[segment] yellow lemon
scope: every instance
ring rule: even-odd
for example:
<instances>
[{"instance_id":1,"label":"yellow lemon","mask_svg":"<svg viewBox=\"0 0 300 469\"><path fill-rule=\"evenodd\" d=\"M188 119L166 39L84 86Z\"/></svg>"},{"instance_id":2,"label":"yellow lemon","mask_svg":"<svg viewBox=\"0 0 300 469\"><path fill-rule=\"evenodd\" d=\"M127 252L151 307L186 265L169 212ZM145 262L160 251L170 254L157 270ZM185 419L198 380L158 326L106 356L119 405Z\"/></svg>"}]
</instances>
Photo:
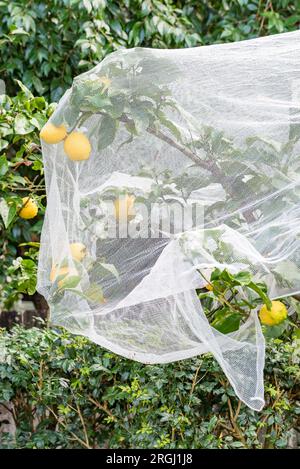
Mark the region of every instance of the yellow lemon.
<instances>
[{"instance_id":1,"label":"yellow lemon","mask_svg":"<svg viewBox=\"0 0 300 469\"><path fill-rule=\"evenodd\" d=\"M66 137L67 133L66 127L63 124L58 127L49 122L42 129L40 133L40 138L49 144L56 144L60 142Z\"/></svg>"},{"instance_id":2,"label":"yellow lemon","mask_svg":"<svg viewBox=\"0 0 300 469\"><path fill-rule=\"evenodd\" d=\"M135 196L126 194L125 196L121 196L117 199L114 201L115 213L116 219L120 222L128 221L134 217L135 215L135 211L134 206Z\"/></svg>"},{"instance_id":3,"label":"yellow lemon","mask_svg":"<svg viewBox=\"0 0 300 469\"><path fill-rule=\"evenodd\" d=\"M38 211L38 206L37 204L34 200L29 197L24 197L23 199L22 197L23 206L19 213L19 216L24 219L31 219L33 218L37 215Z\"/></svg>"},{"instance_id":4,"label":"yellow lemon","mask_svg":"<svg viewBox=\"0 0 300 469\"><path fill-rule=\"evenodd\" d=\"M78 262L82 261L86 254L86 248L84 244L78 242L76 243L71 243L69 246L71 252L72 258L78 261Z\"/></svg>"},{"instance_id":5,"label":"yellow lemon","mask_svg":"<svg viewBox=\"0 0 300 469\"><path fill-rule=\"evenodd\" d=\"M58 282L58 287L63 288L68 278L72 276L78 276L78 273L76 269L68 267L68 266L58 268L58 267L54 265L51 270L50 275L50 281L53 283L57 278L61 276L62 277Z\"/></svg>"},{"instance_id":6,"label":"yellow lemon","mask_svg":"<svg viewBox=\"0 0 300 469\"><path fill-rule=\"evenodd\" d=\"M271 326L279 324L284 321L287 317L287 309L285 305L281 302L279 301L272 301L272 306L270 310L268 309L266 305L263 305L259 312L259 316L262 324L266 325Z\"/></svg>"},{"instance_id":7,"label":"yellow lemon","mask_svg":"<svg viewBox=\"0 0 300 469\"><path fill-rule=\"evenodd\" d=\"M66 139L64 143L64 148L65 152L70 159L74 161L79 161L86 160L89 158L91 151L91 146L88 138L84 134L80 132L75 131L70 133Z\"/></svg>"}]
</instances>

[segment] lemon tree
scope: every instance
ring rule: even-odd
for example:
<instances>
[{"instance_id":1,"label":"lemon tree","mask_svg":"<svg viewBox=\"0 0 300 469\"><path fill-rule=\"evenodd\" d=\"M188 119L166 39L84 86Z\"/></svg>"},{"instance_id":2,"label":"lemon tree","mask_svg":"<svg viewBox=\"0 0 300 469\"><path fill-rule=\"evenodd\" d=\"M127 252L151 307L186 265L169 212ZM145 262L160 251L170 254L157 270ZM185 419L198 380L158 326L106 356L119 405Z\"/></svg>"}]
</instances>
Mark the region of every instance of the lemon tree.
<instances>
[{"instance_id":1,"label":"lemon tree","mask_svg":"<svg viewBox=\"0 0 300 469\"><path fill-rule=\"evenodd\" d=\"M0 309L8 310L13 307L14 302L20 298L23 293L33 295L35 294L37 257L39 244L39 235L42 223L45 204L45 189L43 173L43 165L39 138L38 134L53 111L54 107L48 105L43 97L36 97L19 81L17 95L12 98L6 95L0 95L1 110L0 115L0 255Z\"/></svg>"},{"instance_id":2,"label":"lemon tree","mask_svg":"<svg viewBox=\"0 0 300 469\"><path fill-rule=\"evenodd\" d=\"M123 60L122 54L117 54L102 65L101 76L92 73L77 77L69 93L68 106L62 106L51 120L51 129L55 136L63 129L59 141L46 135L45 143L52 145L62 144L65 157L82 165L92 154L101 157L101 152L114 143L121 133L125 136L120 146L125 148L141 136L149 134L174 148L190 161L190 169L178 177L167 170L158 173L154 167L142 167L137 175L149 177L157 182L154 190L146 195L137 191L133 193L129 188L122 188L122 192L108 190L95 204L101 204L106 197L114 199L115 217L121 223L125 218L129 222L136 217L136 200L146 203L164 200L165 195L172 201L180 191L183 199L188 199L191 193L199 188L199 179L203 185L222 182L222 188L228 201L228 212L233 213L232 222L237 227L267 216L271 207L279 213L283 212L289 204L293 205L295 195L292 189L282 201L281 197L269 197L258 215L254 209L234 210L239 206L241 194L245 194L245 205L254 200L258 191L272 194L277 186L276 178L266 179L263 175L268 167L270 172L279 171L284 175L297 170L295 158L290 158L290 166L286 166L286 158L292 155L299 142L300 134L298 127L291 122L287 142L277 142L253 136L246 139L242 149L224 132L202 123L198 123L183 109L170 89L180 73L176 65L170 61L162 67L159 59L150 50L141 52L137 49L130 51L130 60ZM262 307L262 302L268 310L272 310L272 302L267 296L266 287L261 287L257 280L234 279L229 276L227 280L234 290L239 286L256 294L256 298L247 300L252 307L229 306L233 301L238 301L238 291L230 298L225 297L226 302L215 311L206 311L213 325L221 331L227 333L237 329L247 318L253 309ZM288 288L291 283L290 273L297 270L289 265L289 269L278 269L275 273L277 283L283 288ZM219 243L218 236L213 241L218 247L218 259L226 261L232 254L232 246ZM82 200L82 218L90 232L96 220ZM212 220L219 217L218 207L212 203L206 210L206 216ZM218 291L210 279L206 287L207 295L215 295ZM86 274L94 272L93 267L86 258L83 262ZM237 158L242 155L255 155L255 164L249 166L246 158ZM153 71L159 70L159 86L153 78ZM249 177L232 179L232 174L245 174ZM91 125L87 122L92 116L96 117ZM270 323L265 326L271 327L275 325ZM79 287L76 292L81 295ZM149 81L149 70L152 74Z\"/></svg>"}]
</instances>

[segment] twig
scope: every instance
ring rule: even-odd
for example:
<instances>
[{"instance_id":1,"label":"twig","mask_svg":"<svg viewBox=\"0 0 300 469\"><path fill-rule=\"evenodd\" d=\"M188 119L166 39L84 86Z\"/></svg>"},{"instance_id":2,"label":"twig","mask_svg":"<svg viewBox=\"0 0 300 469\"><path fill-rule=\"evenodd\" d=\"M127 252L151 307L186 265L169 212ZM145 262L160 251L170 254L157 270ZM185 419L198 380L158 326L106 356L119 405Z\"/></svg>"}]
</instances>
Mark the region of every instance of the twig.
<instances>
[{"instance_id":1,"label":"twig","mask_svg":"<svg viewBox=\"0 0 300 469\"><path fill-rule=\"evenodd\" d=\"M245 439L239 427L236 422L235 417L235 415L237 416L238 414L236 413L234 416L232 405L230 399L229 397L227 402L228 404L230 417L230 421L237 435L240 440L244 445L247 449L247 444Z\"/></svg>"},{"instance_id":2,"label":"twig","mask_svg":"<svg viewBox=\"0 0 300 469\"><path fill-rule=\"evenodd\" d=\"M242 403L240 399L238 402L238 404L237 408L234 418L235 422L236 421L239 415L241 407L241 403Z\"/></svg>"},{"instance_id":3,"label":"twig","mask_svg":"<svg viewBox=\"0 0 300 469\"><path fill-rule=\"evenodd\" d=\"M55 418L58 424L62 425L73 437L76 441L77 441L82 445L88 449L92 449L87 443L80 438L73 432L67 429L67 425L60 419L50 407L46 406L46 407L49 411Z\"/></svg>"},{"instance_id":4,"label":"twig","mask_svg":"<svg viewBox=\"0 0 300 469\"><path fill-rule=\"evenodd\" d=\"M190 399L194 391L195 385L196 387L196 382L200 368L201 368L201 363L197 368L194 376L191 388L190 395Z\"/></svg>"},{"instance_id":5,"label":"twig","mask_svg":"<svg viewBox=\"0 0 300 469\"><path fill-rule=\"evenodd\" d=\"M76 401L76 406L78 414L82 424L83 430L85 436L86 444L90 447L89 440L87 432L85 423L79 406L77 402Z\"/></svg>"},{"instance_id":6,"label":"twig","mask_svg":"<svg viewBox=\"0 0 300 469\"><path fill-rule=\"evenodd\" d=\"M108 410L106 406L104 406L90 396L88 396L88 400L93 403L96 407L103 411L108 415L114 420L118 420L117 419L109 409ZM128 433L129 431L125 425L119 422L119 425L124 428Z\"/></svg>"}]
</instances>

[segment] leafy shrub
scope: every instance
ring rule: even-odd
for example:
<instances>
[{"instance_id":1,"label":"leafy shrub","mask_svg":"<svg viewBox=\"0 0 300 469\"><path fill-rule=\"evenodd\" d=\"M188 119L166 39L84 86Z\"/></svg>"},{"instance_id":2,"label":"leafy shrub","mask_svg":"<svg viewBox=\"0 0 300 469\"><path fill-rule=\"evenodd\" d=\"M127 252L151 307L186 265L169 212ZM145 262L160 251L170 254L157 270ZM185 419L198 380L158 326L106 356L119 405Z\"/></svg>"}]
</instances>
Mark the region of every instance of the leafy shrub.
<instances>
[{"instance_id":1,"label":"leafy shrub","mask_svg":"<svg viewBox=\"0 0 300 469\"><path fill-rule=\"evenodd\" d=\"M29 88L33 89L39 94L47 95L50 91L52 100L57 101L65 89L71 85L73 77L101 60L106 54L121 47L132 47L140 45L156 47L189 47L200 43L200 37L194 30L193 24L174 3L167 0L138 1L126 0L119 1L111 0L53 0L46 2L26 2L21 0L10 2L1 2L0 25L0 34L3 38L0 44L3 52L3 62L6 66L1 71L12 87L11 79L20 78Z\"/></svg>"},{"instance_id":2,"label":"leafy shrub","mask_svg":"<svg viewBox=\"0 0 300 469\"><path fill-rule=\"evenodd\" d=\"M29 2L22 0L0 1L0 46L3 65L0 69L0 73L7 82L10 93L14 93L14 78L20 79L32 90L40 95L51 96L51 100L57 101L65 89L70 86L72 78L97 63L108 53L121 47L133 47L138 46L162 48L192 47L197 45L246 39L256 36L281 32L297 28L300 18L297 3L284 0L273 0L273 2L262 2L258 0L219 0L200 2L196 0L181 1L159 0L52 0L45 2Z\"/></svg>"},{"instance_id":3,"label":"leafy shrub","mask_svg":"<svg viewBox=\"0 0 300 469\"><path fill-rule=\"evenodd\" d=\"M21 89L13 99L5 95L0 96L0 220L0 257L1 261L0 274L0 309L10 309L15 301L20 297L20 293L34 294L36 281L36 256L44 209L45 190L43 174L43 166L38 133L52 111L53 106L49 106L43 97L34 97L29 90L20 83ZM39 204L39 215L32 221L21 219L18 215L18 211L22 206L22 197L30 194Z\"/></svg>"},{"instance_id":4,"label":"leafy shrub","mask_svg":"<svg viewBox=\"0 0 300 469\"><path fill-rule=\"evenodd\" d=\"M237 400L221 369L213 358L209 355L165 365L145 365L122 358L106 351L84 338L73 336L60 330L24 329L16 326L10 334L2 330L0 337L0 402L8 408L12 403L11 412L16 428L15 436L1 433L1 447L36 448L84 448L88 447L133 448L284 448L295 427L299 410L297 403L297 381L299 377L299 356L296 351L296 342L273 340L268 347L265 373L266 387L266 407L258 414Z\"/></svg>"}]
</instances>

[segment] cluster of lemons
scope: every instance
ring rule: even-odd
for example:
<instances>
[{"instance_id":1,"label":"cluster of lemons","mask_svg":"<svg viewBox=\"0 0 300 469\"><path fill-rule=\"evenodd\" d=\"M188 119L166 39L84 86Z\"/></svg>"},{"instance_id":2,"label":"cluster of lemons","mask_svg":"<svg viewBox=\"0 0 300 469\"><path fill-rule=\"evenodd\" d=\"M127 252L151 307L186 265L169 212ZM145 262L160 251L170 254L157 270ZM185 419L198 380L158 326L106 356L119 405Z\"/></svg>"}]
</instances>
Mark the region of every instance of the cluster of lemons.
<instances>
[{"instance_id":1,"label":"cluster of lemons","mask_svg":"<svg viewBox=\"0 0 300 469\"><path fill-rule=\"evenodd\" d=\"M60 267L54 264L52 267L50 274L50 280L53 284L57 278L61 277L57 283L59 288L63 288L70 277L74 276L78 276L78 272L75 267L69 267L68 265ZM74 242L69 245L70 252L72 257L74 261L81 262L87 254L86 246L82 243L78 242Z\"/></svg>"},{"instance_id":2,"label":"cluster of lemons","mask_svg":"<svg viewBox=\"0 0 300 469\"><path fill-rule=\"evenodd\" d=\"M74 131L68 134L65 125L56 126L49 121L43 128L40 133L40 136L43 141L49 144L56 144L64 140L64 151L71 160L78 161L86 160L89 158L91 151L91 145L87 137L82 132ZM19 212L19 216L24 219L32 219L38 214L38 206L35 200L30 197L25 197L22 199L23 205Z\"/></svg>"},{"instance_id":3,"label":"cluster of lemons","mask_svg":"<svg viewBox=\"0 0 300 469\"><path fill-rule=\"evenodd\" d=\"M114 201L115 215L116 219L121 223L126 221L130 221L136 214L134 206L135 200L135 196L127 194L118 198ZM37 215L38 211L38 206L35 200L29 197L23 197L22 200L23 206L19 212L19 216L24 219L32 219Z\"/></svg>"},{"instance_id":4,"label":"cluster of lemons","mask_svg":"<svg viewBox=\"0 0 300 469\"><path fill-rule=\"evenodd\" d=\"M125 221L130 219L135 216L134 203L136 197L127 194L123 196L116 199L114 203L116 219L121 223ZM57 280L57 284L60 289L63 289L66 285L69 279L74 276L78 276L79 274L76 268L68 265L63 266L59 267L58 265L54 264L52 267L50 274L50 280L52 284ZM69 245L70 252L73 259L78 262L82 261L86 255L87 251L86 246L82 243L78 242L74 242Z\"/></svg>"},{"instance_id":5,"label":"cluster of lemons","mask_svg":"<svg viewBox=\"0 0 300 469\"><path fill-rule=\"evenodd\" d=\"M69 159L73 161L81 161L86 160L90 157L91 149L91 145L89 140L82 132L78 131L73 131L68 135L65 125L56 126L49 121L43 128L40 133L40 137L45 143L50 144L57 144L64 141L64 150Z\"/></svg>"},{"instance_id":6,"label":"cluster of lemons","mask_svg":"<svg viewBox=\"0 0 300 469\"><path fill-rule=\"evenodd\" d=\"M260 309L259 314L260 321L263 325L272 326L277 325L281 323L287 318L288 314L286 306L282 302L274 299L271 303L271 308L269 309L265 303ZM213 291L213 286L210 282L204 287L209 291Z\"/></svg>"}]
</instances>

